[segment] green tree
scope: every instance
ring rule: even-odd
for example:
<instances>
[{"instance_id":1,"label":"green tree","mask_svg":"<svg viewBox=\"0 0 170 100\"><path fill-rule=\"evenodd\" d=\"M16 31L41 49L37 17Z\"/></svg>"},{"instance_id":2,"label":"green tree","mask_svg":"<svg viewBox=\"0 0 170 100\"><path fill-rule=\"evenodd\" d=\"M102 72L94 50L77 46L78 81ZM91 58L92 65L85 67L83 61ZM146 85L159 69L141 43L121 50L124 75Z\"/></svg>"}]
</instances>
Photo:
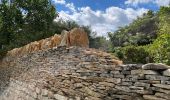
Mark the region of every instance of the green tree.
<instances>
[{"instance_id":1,"label":"green tree","mask_svg":"<svg viewBox=\"0 0 170 100\"><path fill-rule=\"evenodd\" d=\"M55 7L51 4L51 0L13 0L12 2L8 2L11 0L1 0L0 7L0 49L5 50L9 50L13 48L19 47L33 41L37 40L51 36L50 28L53 22L54 18L56 18L58 14L56 12Z\"/></svg>"},{"instance_id":2,"label":"green tree","mask_svg":"<svg viewBox=\"0 0 170 100\"><path fill-rule=\"evenodd\" d=\"M156 14L154 14L154 12L150 10L148 12L143 15L144 16L139 17L131 23L128 25L124 27L120 27L117 31L113 32L110 32L108 35L113 47L121 47L131 45L137 45L135 46L146 45L152 43L155 38L156 40L157 34L156 35L158 28L157 26L158 22L158 18Z\"/></svg>"},{"instance_id":3,"label":"green tree","mask_svg":"<svg viewBox=\"0 0 170 100\"><path fill-rule=\"evenodd\" d=\"M159 36L154 42L149 49L153 57L155 62L159 63L163 63L170 64L170 34L163 34Z\"/></svg>"},{"instance_id":4,"label":"green tree","mask_svg":"<svg viewBox=\"0 0 170 100\"><path fill-rule=\"evenodd\" d=\"M159 11L158 10L159 20L159 34L170 33L170 7L161 7Z\"/></svg>"},{"instance_id":5,"label":"green tree","mask_svg":"<svg viewBox=\"0 0 170 100\"><path fill-rule=\"evenodd\" d=\"M10 4L6 1L8 0L2 0L2 3L0 5L0 19L1 17L0 37L2 38L1 42L1 46L5 45L9 45L11 43L15 40L15 33L17 33L22 26L23 20L22 22L22 17L23 17L19 9L17 9L16 5L12 4L14 5L8 5Z\"/></svg>"}]
</instances>

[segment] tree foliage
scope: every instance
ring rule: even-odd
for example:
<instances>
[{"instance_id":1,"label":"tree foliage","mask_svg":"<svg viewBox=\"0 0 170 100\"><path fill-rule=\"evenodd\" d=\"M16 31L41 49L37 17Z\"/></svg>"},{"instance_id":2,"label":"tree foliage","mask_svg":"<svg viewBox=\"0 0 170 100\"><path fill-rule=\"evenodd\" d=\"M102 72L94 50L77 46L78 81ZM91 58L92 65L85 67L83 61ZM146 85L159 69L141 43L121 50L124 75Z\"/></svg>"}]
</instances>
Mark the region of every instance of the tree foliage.
<instances>
[{"instance_id":1,"label":"tree foliage","mask_svg":"<svg viewBox=\"0 0 170 100\"><path fill-rule=\"evenodd\" d=\"M121 47L131 45L139 45L137 46L149 44L153 42L153 41L157 36L157 34L156 33L158 28L157 27L158 20L157 19L157 15L156 15L151 11L149 11L146 13L141 17L139 17L130 24L129 25L124 27L120 27L118 30L113 33L110 33L108 34L112 44L115 47Z\"/></svg>"},{"instance_id":2,"label":"tree foliage","mask_svg":"<svg viewBox=\"0 0 170 100\"><path fill-rule=\"evenodd\" d=\"M146 63L145 58L147 58L149 62L161 63L170 64L170 7L160 7L160 9L156 12L154 14L154 12L150 10L141 17L139 17L130 24L128 26L122 27L113 33L109 33L109 37L111 41L112 45L113 51L118 57L122 59L126 62L131 62Z\"/></svg>"},{"instance_id":3,"label":"tree foliage","mask_svg":"<svg viewBox=\"0 0 170 100\"><path fill-rule=\"evenodd\" d=\"M50 0L1 0L0 7L0 51L4 51L3 52L11 49L14 48L22 46L30 42L44 38L45 38L51 35L49 31L50 31L50 28L54 19L55 17L56 19L57 14L54 6L52 5Z\"/></svg>"}]
</instances>

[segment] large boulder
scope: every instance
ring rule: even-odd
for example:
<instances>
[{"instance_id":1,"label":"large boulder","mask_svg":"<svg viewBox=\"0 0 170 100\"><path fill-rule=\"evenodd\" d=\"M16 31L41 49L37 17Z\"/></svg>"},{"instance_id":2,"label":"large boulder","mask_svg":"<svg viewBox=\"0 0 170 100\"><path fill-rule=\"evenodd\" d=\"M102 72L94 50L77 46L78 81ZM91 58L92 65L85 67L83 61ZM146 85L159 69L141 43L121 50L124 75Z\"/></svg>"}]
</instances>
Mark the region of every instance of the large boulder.
<instances>
[{"instance_id":1,"label":"large boulder","mask_svg":"<svg viewBox=\"0 0 170 100\"><path fill-rule=\"evenodd\" d=\"M89 42L87 34L82 28L75 28L70 31L67 31L65 30L61 32L61 38L62 38L61 42L59 46L67 46L68 47L73 46L88 47L89 47Z\"/></svg>"},{"instance_id":2,"label":"large boulder","mask_svg":"<svg viewBox=\"0 0 170 100\"><path fill-rule=\"evenodd\" d=\"M68 44L66 45L71 46L76 46L85 47L89 47L89 41L87 33L81 28L75 28L71 30L68 34Z\"/></svg>"},{"instance_id":3,"label":"large boulder","mask_svg":"<svg viewBox=\"0 0 170 100\"><path fill-rule=\"evenodd\" d=\"M69 43L67 42L69 42L68 38L69 40L68 36L69 32L65 30L64 29L61 33L61 37L62 39L60 44L58 45L61 46L67 46L67 48Z\"/></svg>"}]
</instances>

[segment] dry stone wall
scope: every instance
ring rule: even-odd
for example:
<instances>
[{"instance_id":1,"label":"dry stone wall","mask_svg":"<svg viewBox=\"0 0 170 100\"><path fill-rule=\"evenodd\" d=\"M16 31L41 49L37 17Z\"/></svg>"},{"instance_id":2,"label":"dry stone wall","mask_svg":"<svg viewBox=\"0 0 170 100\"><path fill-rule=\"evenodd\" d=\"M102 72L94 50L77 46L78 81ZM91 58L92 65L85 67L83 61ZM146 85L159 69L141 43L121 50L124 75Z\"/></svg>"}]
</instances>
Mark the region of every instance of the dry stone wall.
<instances>
[{"instance_id":1,"label":"dry stone wall","mask_svg":"<svg viewBox=\"0 0 170 100\"><path fill-rule=\"evenodd\" d=\"M170 100L170 72L169 66L161 64L148 64L144 65L138 64L131 64L125 65L121 64L121 61L113 59L112 55L93 49L74 47L67 48L65 47L60 47L56 48L50 49L43 51L35 52L24 56L15 58L10 57L6 58L1 62L0 71L0 100Z\"/></svg>"}]
</instances>

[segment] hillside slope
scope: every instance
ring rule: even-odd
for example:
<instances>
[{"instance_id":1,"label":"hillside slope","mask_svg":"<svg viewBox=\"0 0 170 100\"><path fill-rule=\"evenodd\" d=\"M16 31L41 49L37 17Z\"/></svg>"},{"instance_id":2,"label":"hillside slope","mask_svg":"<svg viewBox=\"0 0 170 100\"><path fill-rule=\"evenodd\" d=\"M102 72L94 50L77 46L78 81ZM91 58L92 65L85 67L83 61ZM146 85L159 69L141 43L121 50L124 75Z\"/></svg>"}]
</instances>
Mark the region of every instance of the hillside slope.
<instances>
[{"instance_id":1,"label":"hillside slope","mask_svg":"<svg viewBox=\"0 0 170 100\"><path fill-rule=\"evenodd\" d=\"M1 63L0 68L0 100L143 100L147 99L152 100L169 100L170 85L169 69L170 67L165 65L154 64L149 67L143 67L143 70L141 65L134 64L126 65L121 65L121 61L113 59L115 58L107 53L98 50L86 48L74 47L67 48L65 47L59 47L41 51L35 52L30 54L21 56L16 58L9 57L5 58Z\"/></svg>"}]
</instances>

